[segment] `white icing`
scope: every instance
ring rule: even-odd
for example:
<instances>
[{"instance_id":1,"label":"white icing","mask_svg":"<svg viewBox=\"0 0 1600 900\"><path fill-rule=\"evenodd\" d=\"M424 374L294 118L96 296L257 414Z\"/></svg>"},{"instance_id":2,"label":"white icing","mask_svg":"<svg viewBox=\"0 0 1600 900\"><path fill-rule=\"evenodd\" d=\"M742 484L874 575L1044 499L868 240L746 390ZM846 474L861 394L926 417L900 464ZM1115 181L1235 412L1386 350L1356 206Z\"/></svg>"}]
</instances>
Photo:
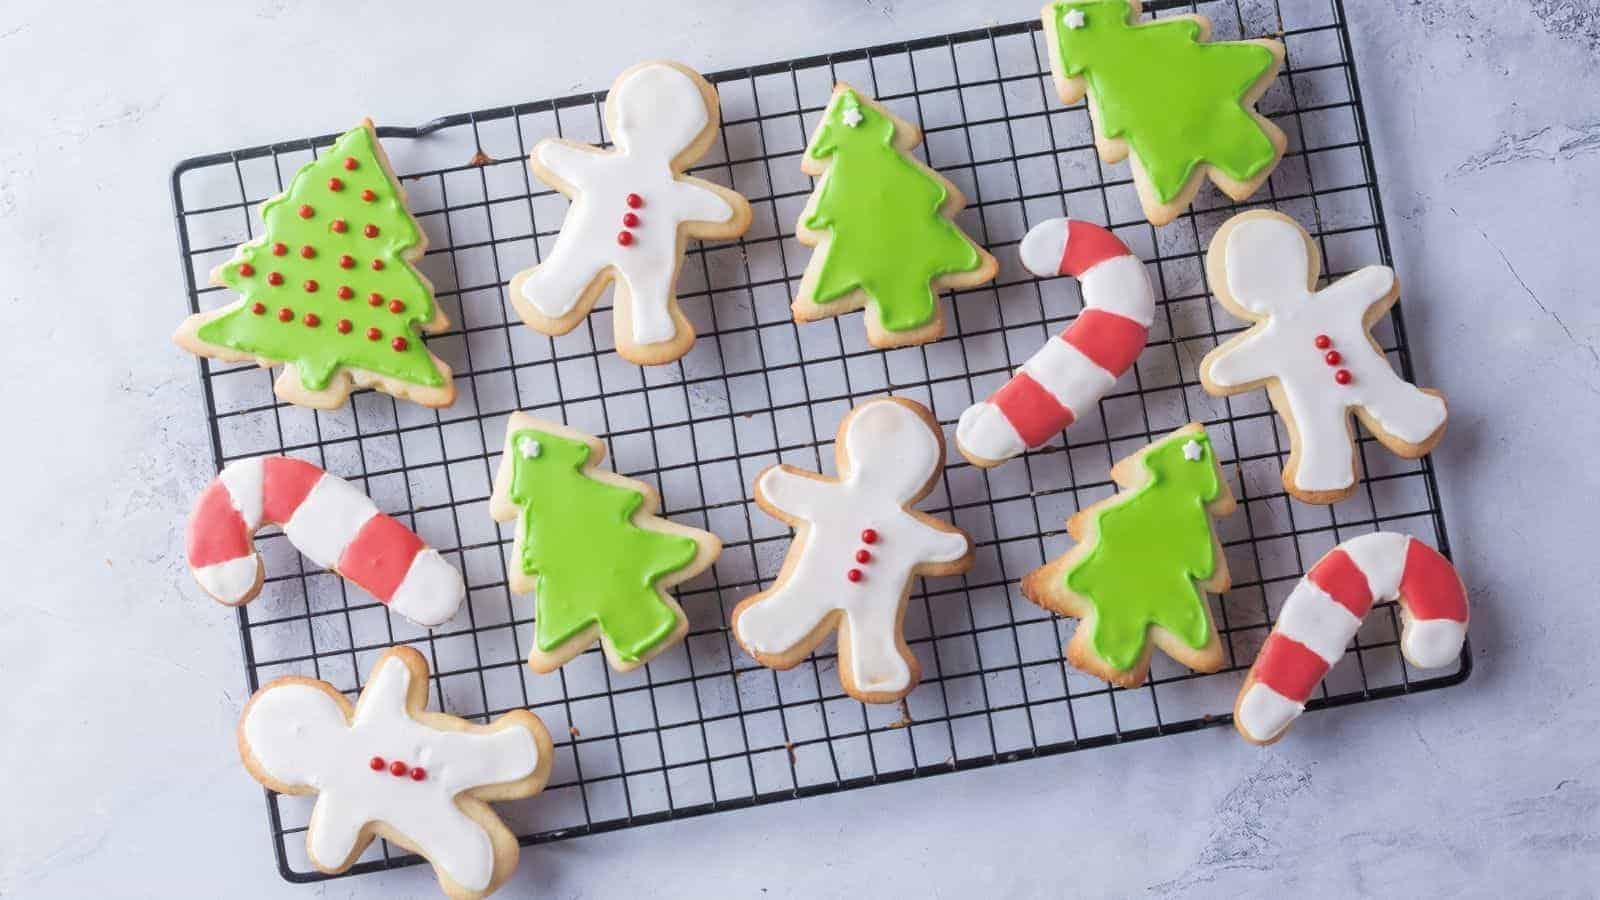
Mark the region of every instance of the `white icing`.
<instances>
[{"instance_id":1,"label":"white icing","mask_svg":"<svg viewBox=\"0 0 1600 900\"><path fill-rule=\"evenodd\" d=\"M1096 402L1115 385L1117 377L1101 367L1076 347L1058 336L1049 340L1025 362L1020 371L1025 372L1061 404L1079 415L1094 409Z\"/></svg>"},{"instance_id":2,"label":"white icing","mask_svg":"<svg viewBox=\"0 0 1600 900\"><path fill-rule=\"evenodd\" d=\"M1375 601L1397 596L1408 556L1410 536L1392 532L1373 532L1347 540L1338 546L1366 577L1369 591Z\"/></svg>"},{"instance_id":3,"label":"white icing","mask_svg":"<svg viewBox=\"0 0 1600 900\"><path fill-rule=\"evenodd\" d=\"M254 532L263 522L264 458L258 457L239 461L226 466L217 478L228 492L231 503L244 521L247 532Z\"/></svg>"},{"instance_id":4,"label":"white icing","mask_svg":"<svg viewBox=\"0 0 1600 900\"><path fill-rule=\"evenodd\" d=\"M1277 218L1259 218L1237 225L1227 238L1223 257L1228 291L1241 306L1267 319L1242 338L1207 355L1210 380L1222 387L1235 387L1271 377L1277 378L1288 409L1279 412L1293 418L1299 438L1295 486L1304 491L1338 491L1353 484L1355 448L1346 427L1350 407L1362 406L1384 431L1408 443L1422 443L1443 425L1446 415L1445 402L1402 380L1372 345L1362 318L1395 284L1391 269L1371 265L1315 293L1305 287L1310 262L1300 227ZM1337 366L1327 364L1314 342L1317 335L1327 335L1342 358ZM1342 367L1353 375L1349 385L1336 384L1333 373Z\"/></svg>"},{"instance_id":5,"label":"white icing","mask_svg":"<svg viewBox=\"0 0 1600 900\"><path fill-rule=\"evenodd\" d=\"M252 595L255 588L260 566L258 554L251 553L244 556L191 570L205 591L211 596L226 604L233 605L240 603Z\"/></svg>"},{"instance_id":6,"label":"white icing","mask_svg":"<svg viewBox=\"0 0 1600 900\"><path fill-rule=\"evenodd\" d=\"M1235 723L1247 737L1259 742L1271 740L1283 732L1304 710L1304 705L1285 697L1261 682L1251 686L1238 706Z\"/></svg>"},{"instance_id":7,"label":"white icing","mask_svg":"<svg viewBox=\"0 0 1600 900\"><path fill-rule=\"evenodd\" d=\"M343 553L369 519L378 514L377 507L367 495L343 479L325 475L320 478L284 525L283 530L293 544L305 555L326 569L335 569Z\"/></svg>"},{"instance_id":8,"label":"white icing","mask_svg":"<svg viewBox=\"0 0 1600 900\"><path fill-rule=\"evenodd\" d=\"M1404 625L1401 641L1402 652L1407 661L1421 668L1439 668L1450 664L1458 658L1466 635L1467 623L1446 619L1419 620L1411 619Z\"/></svg>"},{"instance_id":9,"label":"white icing","mask_svg":"<svg viewBox=\"0 0 1600 900\"><path fill-rule=\"evenodd\" d=\"M1361 620L1308 579L1302 579L1288 597L1279 615L1275 630L1312 650L1331 667L1343 656L1349 643L1360 627Z\"/></svg>"},{"instance_id":10,"label":"white icing","mask_svg":"<svg viewBox=\"0 0 1600 900\"><path fill-rule=\"evenodd\" d=\"M1085 23L1085 13L1079 9L1070 9L1063 17L1063 23L1069 30L1075 30L1084 27Z\"/></svg>"},{"instance_id":11,"label":"white icing","mask_svg":"<svg viewBox=\"0 0 1600 900\"><path fill-rule=\"evenodd\" d=\"M416 721L405 707L412 672L401 660L390 658L372 675L361 695L352 722L347 725L341 708L325 691L299 682L269 686L253 701L241 726L249 752L265 774L283 784L313 787L319 794L310 818L306 847L321 868L340 868L350 855L365 824L382 821L403 835L444 874L467 890L484 891L493 879L494 856L489 834L458 807L454 798L465 790L522 779L538 768L538 747L530 731L516 726L486 733L439 730ZM371 769L369 761L375 756L424 768L426 776L422 782Z\"/></svg>"},{"instance_id":12,"label":"white icing","mask_svg":"<svg viewBox=\"0 0 1600 900\"><path fill-rule=\"evenodd\" d=\"M736 625L741 642L758 653L783 653L801 641L830 612L843 609L851 649L849 662L854 683L864 692L897 692L908 688L911 673L899 651L898 613L903 595L916 565L957 561L969 551L967 536L931 527L904 509L942 464L940 443L923 418L896 402L878 399L856 410L843 437L849 460L849 476L841 481L819 481L773 467L760 476L759 488L767 503L806 523L790 552L792 569L772 593L743 611ZM860 535L869 527L879 534L876 544L864 544ZM856 567L865 574L860 582L850 582L845 574ZM871 552L871 562L858 563L854 557L861 548Z\"/></svg>"},{"instance_id":13,"label":"white icing","mask_svg":"<svg viewBox=\"0 0 1600 900\"><path fill-rule=\"evenodd\" d=\"M1154 288L1143 261L1129 254L1108 258L1089 268L1079 279L1085 307L1113 313L1136 322L1148 328L1154 319Z\"/></svg>"},{"instance_id":14,"label":"white icing","mask_svg":"<svg viewBox=\"0 0 1600 900\"><path fill-rule=\"evenodd\" d=\"M957 424L956 435L958 444L973 456L983 460L1007 460L1026 451L1026 444L999 407L987 402L980 402L969 407L962 414Z\"/></svg>"},{"instance_id":15,"label":"white icing","mask_svg":"<svg viewBox=\"0 0 1600 900\"><path fill-rule=\"evenodd\" d=\"M606 108L615 112L614 150L579 147L548 139L535 146L536 159L574 190L569 210L551 254L523 282L523 297L548 317L562 317L573 308L588 285L607 268L612 269L631 297L633 341L642 345L670 341L677 331L669 309L679 257L677 230L683 222L727 222L736 212L720 194L678 177L671 161L706 128L713 114L694 79L670 65L650 65L637 70L611 93ZM639 217L630 246L619 245L623 214L632 211ZM641 208L630 210L625 199L631 192L644 199Z\"/></svg>"},{"instance_id":16,"label":"white icing","mask_svg":"<svg viewBox=\"0 0 1600 900\"><path fill-rule=\"evenodd\" d=\"M433 627L444 623L454 616L465 596L465 587L461 573L432 548L423 548L414 558L404 578L389 600L389 606L396 612L424 627Z\"/></svg>"},{"instance_id":17,"label":"white icing","mask_svg":"<svg viewBox=\"0 0 1600 900\"><path fill-rule=\"evenodd\" d=\"M1069 231L1069 220L1064 218L1053 218L1030 228L1019 245L1019 255L1024 266L1029 272L1040 278L1049 278L1062 274L1060 270Z\"/></svg>"}]
</instances>

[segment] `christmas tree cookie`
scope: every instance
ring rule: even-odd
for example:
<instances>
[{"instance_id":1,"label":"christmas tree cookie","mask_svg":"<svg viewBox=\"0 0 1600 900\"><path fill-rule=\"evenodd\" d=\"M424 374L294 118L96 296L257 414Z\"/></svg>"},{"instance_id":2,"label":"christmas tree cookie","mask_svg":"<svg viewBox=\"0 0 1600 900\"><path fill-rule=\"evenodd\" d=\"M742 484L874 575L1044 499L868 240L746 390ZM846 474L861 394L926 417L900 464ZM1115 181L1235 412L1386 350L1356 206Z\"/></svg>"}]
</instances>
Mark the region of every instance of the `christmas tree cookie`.
<instances>
[{"instance_id":1,"label":"christmas tree cookie","mask_svg":"<svg viewBox=\"0 0 1600 900\"><path fill-rule=\"evenodd\" d=\"M1043 11L1045 34L1057 91L1063 103L1074 104L1086 96L1100 158L1110 164L1131 156L1132 177L1147 219L1155 225L1164 225L1186 210L1207 176L1235 201L1246 200L1263 184L1282 156L1287 141L1282 131L1254 109L1283 64L1284 45L1273 39L1208 43L1211 23L1202 15L1179 15L1139 24L1140 0L1073 0L1048 4Z\"/></svg>"},{"instance_id":2,"label":"christmas tree cookie","mask_svg":"<svg viewBox=\"0 0 1600 900\"><path fill-rule=\"evenodd\" d=\"M1230 582L1225 558L1213 529L1212 519L1231 514L1236 505L1202 425L1190 424L1116 464L1110 474L1122 491L1075 514L1066 524L1076 546L1063 556L1024 576L1021 590L1027 599L1053 612L1081 620L1067 648L1067 658L1076 667L1120 686L1136 687L1146 680L1153 645L1194 670L1211 673L1223 665L1223 652L1205 595L1225 591Z\"/></svg>"},{"instance_id":3,"label":"christmas tree cookie","mask_svg":"<svg viewBox=\"0 0 1600 900\"><path fill-rule=\"evenodd\" d=\"M803 156L801 169L818 180L796 227L798 240L815 248L792 306L795 321L807 322L864 308L869 343L883 348L925 343L939 338L945 329L936 294L944 289L976 286L994 278L998 262L953 224L952 217L966 205L956 186L910 155L922 138L919 129L842 83L837 85Z\"/></svg>"},{"instance_id":4,"label":"christmas tree cookie","mask_svg":"<svg viewBox=\"0 0 1600 900\"><path fill-rule=\"evenodd\" d=\"M698 575L715 561L722 546L717 536L655 516L660 501L651 486L597 468L606 450L599 440L566 427L519 413L512 416L489 510L496 521L517 523L509 573L512 591L535 594L535 638L528 665L540 673L553 671L599 640L612 666L620 672L638 667L682 637L688 630L687 616L666 589Z\"/></svg>"},{"instance_id":5,"label":"christmas tree cookie","mask_svg":"<svg viewBox=\"0 0 1600 900\"><path fill-rule=\"evenodd\" d=\"M328 151L296 173L287 191L261 205L265 235L240 246L231 260L214 270L211 283L231 288L241 299L222 308L188 317L173 339L192 353L226 361L285 367L275 383L276 395L293 404L326 409L341 406L353 386L369 387L428 406L443 407L454 401L450 368L425 347L420 334L442 331L448 324L429 283L413 265L426 248L426 237L405 208L405 194L392 172L370 120L342 136Z\"/></svg>"}]
</instances>

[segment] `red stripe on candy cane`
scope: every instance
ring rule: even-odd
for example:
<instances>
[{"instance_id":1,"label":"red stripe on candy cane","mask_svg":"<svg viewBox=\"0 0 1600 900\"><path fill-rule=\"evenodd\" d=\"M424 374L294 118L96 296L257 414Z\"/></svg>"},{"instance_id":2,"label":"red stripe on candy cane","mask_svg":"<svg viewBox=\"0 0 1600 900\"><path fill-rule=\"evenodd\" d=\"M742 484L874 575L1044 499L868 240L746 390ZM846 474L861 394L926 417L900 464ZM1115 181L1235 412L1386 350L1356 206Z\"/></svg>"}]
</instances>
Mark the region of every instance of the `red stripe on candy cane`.
<instances>
[{"instance_id":1,"label":"red stripe on candy cane","mask_svg":"<svg viewBox=\"0 0 1600 900\"><path fill-rule=\"evenodd\" d=\"M1123 316L1091 308L1083 311L1075 323L1062 333L1061 338L1082 352L1098 366L1115 376L1119 376L1128 369L1144 348L1148 328Z\"/></svg>"},{"instance_id":2,"label":"red stripe on candy cane","mask_svg":"<svg viewBox=\"0 0 1600 900\"><path fill-rule=\"evenodd\" d=\"M1320 588L1357 618L1364 616L1369 611L1374 599L1366 576L1343 550L1335 548L1315 563L1305 577Z\"/></svg>"},{"instance_id":3,"label":"red stripe on candy cane","mask_svg":"<svg viewBox=\"0 0 1600 900\"><path fill-rule=\"evenodd\" d=\"M1309 698L1328 670L1330 665L1320 656L1302 643L1274 632L1264 644L1252 671L1260 683L1264 684L1283 696L1301 702Z\"/></svg>"},{"instance_id":4,"label":"red stripe on candy cane","mask_svg":"<svg viewBox=\"0 0 1600 900\"><path fill-rule=\"evenodd\" d=\"M1056 274L1080 277L1098 263L1117 256L1130 255L1126 245L1110 231L1100 226L1078 220L1068 219L1067 224L1067 235Z\"/></svg>"},{"instance_id":5,"label":"red stripe on candy cane","mask_svg":"<svg viewBox=\"0 0 1600 900\"><path fill-rule=\"evenodd\" d=\"M1052 395L1025 372L1020 372L990 398L989 402L999 407L1023 440L1031 446L1042 443L1072 424L1074 416L1071 410L1061 405Z\"/></svg>"}]
</instances>

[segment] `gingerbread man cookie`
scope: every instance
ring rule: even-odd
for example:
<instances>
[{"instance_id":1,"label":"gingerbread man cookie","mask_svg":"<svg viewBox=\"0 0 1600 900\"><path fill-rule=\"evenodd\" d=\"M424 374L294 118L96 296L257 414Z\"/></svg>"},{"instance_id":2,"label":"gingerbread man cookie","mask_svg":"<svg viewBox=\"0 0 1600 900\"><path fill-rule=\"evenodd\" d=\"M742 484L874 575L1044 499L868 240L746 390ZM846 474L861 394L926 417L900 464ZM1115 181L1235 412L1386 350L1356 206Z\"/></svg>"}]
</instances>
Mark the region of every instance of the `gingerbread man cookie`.
<instances>
[{"instance_id":1,"label":"gingerbread man cookie","mask_svg":"<svg viewBox=\"0 0 1600 900\"><path fill-rule=\"evenodd\" d=\"M744 233L752 219L748 201L733 190L683 173L709 150L718 134L719 102L715 88L689 68L675 62L655 61L632 66L618 77L605 100L605 119L615 147L609 150L552 137L536 144L528 161L534 174L567 196L572 202L553 249L538 267L516 274L511 283L511 300L524 322L544 334L565 335L585 319L608 284L615 281L614 324L617 353L638 365L666 364L688 353L696 334L680 307L674 290L688 239L732 239Z\"/></svg>"},{"instance_id":2,"label":"gingerbread man cookie","mask_svg":"<svg viewBox=\"0 0 1600 900\"><path fill-rule=\"evenodd\" d=\"M904 640L901 624L914 575L959 575L974 562L970 540L962 530L909 507L934 489L945 461L942 433L928 409L905 398L883 398L856 407L841 422L836 442L837 480L783 465L766 468L755 480L755 500L764 510L796 528L797 536L772 587L740 602L732 613L732 631L743 648L764 665L783 670L797 665L836 629L839 633L840 679L846 693L864 702L894 702L909 693L920 679L920 666Z\"/></svg>"},{"instance_id":3,"label":"gingerbread man cookie","mask_svg":"<svg viewBox=\"0 0 1600 900\"><path fill-rule=\"evenodd\" d=\"M445 894L459 900L484 897L502 884L517 867L519 843L487 803L533 796L546 786L553 766L553 743L543 723L528 710L514 710L483 726L441 713L426 712L429 670L422 655L409 647L395 647L380 655L355 706L327 682L296 676L277 679L258 690L243 710L237 734L239 753L250 775L268 788L286 794L317 794L306 835L308 857L321 872L338 873L350 867L376 836L423 856L432 864Z\"/></svg>"},{"instance_id":4,"label":"gingerbread man cookie","mask_svg":"<svg viewBox=\"0 0 1600 900\"><path fill-rule=\"evenodd\" d=\"M1400 286L1391 268L1371 265L1315 291L1321 263L1315 242L1296 221L1276 211L1254 210L1227 220L1210 243L1206 266L1211 288L1228 311L1254 324L1206 355L1200 366L1201 383L1210 394L1225 396L1265 387L1273 406L1289 428L1291 449L1282 480L1287 492L1308 503L1334 503L1352 494L1356 486L1357 453L1350 418L1352 411L1384 447L1407 459L1428 454L1443 436L1448 411L1442 393L1419 389L1397 375L1369 331L1398 300Z\"/></svg>"}]
</instances>

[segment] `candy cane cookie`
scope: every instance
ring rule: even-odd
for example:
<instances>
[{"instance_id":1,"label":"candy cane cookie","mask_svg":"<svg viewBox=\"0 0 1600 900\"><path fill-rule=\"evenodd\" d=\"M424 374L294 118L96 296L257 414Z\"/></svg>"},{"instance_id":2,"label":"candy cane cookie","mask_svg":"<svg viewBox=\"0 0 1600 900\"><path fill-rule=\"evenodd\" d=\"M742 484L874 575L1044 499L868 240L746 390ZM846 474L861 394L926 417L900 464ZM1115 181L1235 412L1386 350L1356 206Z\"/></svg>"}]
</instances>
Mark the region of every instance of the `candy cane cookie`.
<instances>
[{"instance_id":1,"label":"candy cane cookie","mask_svg":"<svg viewBox=\"0 0 1600 900\"><path fill-rule=\"evenodd\" d=\"M1039 223L1026 234L1019 249L1023 265L1039 278L1070 274L1080 280L1085 309L1061 334L1032 355L1009 381L987 399L968 408L961 416L956 431L957 448L974 465L991 468L1042 444L1066 428L1105 395L1142 352L1154 312L1154 291L1143 264L1109 229L1079 220L1059 218Z\"/></svg>"},{"instance_id":2,"label":"candy cane cookie","mask_svg":"<svg viewBox=\"0 0 1600 900\"><path fill-rule=\"evenodd\" d=\"M335 571L410 620L427 628L444 623L455 614L466 594L461 574L408 527L378 509L368 496L348 482L308 462L280 455L241 460L226 467L198 497L187 527L187 561L197 581L208 594L225 605L239 606L253 599L263 586L264 566L251 538L264 524L279 524L292 544L320 566Z\"/></svg>"},{"instance_id":3,"label":"candy cane cookie","mask_svg":"<svg viewBox=\"0 0 1600 900\"><path fill-rule=\"evenodd\" d=\"M1375 600L1396 599L1402 609L1400 649L1406 660L1420 668L1441 668L1457 658L1465 639L1469 615L1466 591L1453 565L1433 548L1407 535L1379 531L1347 540L1321 558L1291 592L1239 693L1234 712L1235 728L1250 742L1263 745L1277 741L1304 709L1304 704L1333 665L1340 660Z\"/></svg>"}]
</instances>

